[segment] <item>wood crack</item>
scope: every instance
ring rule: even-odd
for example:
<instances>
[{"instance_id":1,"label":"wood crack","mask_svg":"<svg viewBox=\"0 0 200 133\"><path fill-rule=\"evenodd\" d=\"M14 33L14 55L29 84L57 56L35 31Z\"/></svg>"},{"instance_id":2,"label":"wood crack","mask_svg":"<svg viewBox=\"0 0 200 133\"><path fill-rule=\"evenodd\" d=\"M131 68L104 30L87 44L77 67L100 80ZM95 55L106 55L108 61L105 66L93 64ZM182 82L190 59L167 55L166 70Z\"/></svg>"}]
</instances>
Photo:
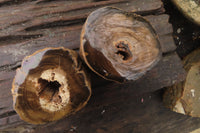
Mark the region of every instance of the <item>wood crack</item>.
<instances>
[{"instance_id":1,"label":"wood crack","mask_svg":"<svg viewBox=\"0 0 200 133\"><path fill-rule=\"evenodd\" d=\"M35 35L13 35L0 37L0 45L2 46L6 45L19 43L22 42L29 40L35 39L39 38L43 36L42 34L37 34Z\"/></svg>"},{"instance_id":2,"label":"wood crack","mask_svg":"<svg viewBox=\"0 0 200 133\"><path fill-rule=\"evenodd\" d=\"M6 0L0 3L0 7L10 6L13 5L17 5L27 2L36 1L34 0Z\"/></svg>"},{"instance_id":3,"label":"wood crack","mask_svg":"<svg viewBox=\"0 0 200 133\"><path fill-rule=\"evenodd\" d=\"M163 6L160 7L160 8L148 11L137 11L133 13L135 13L142 16L155 15L159 15L164 14L162 13L166 11L165 10Z\"/></svg>"},{"instance_id":4,"label":"wood crack","mask_svg":"<svg viewBox=\"0 0 200 133\"><path fill-rule=\"evenodd\" d=\"M168 86L173 83L178 82L184 79L184 71L180 65L180 60L177 55L169 51L175 51L175 47L172 36L172 27L168 22L169 16L165 14L162 5L162 1L158 0L74 0L18 0L1 0L0 5L1 8L0 13L1 22L0 27L0 55L1 59L0 66L0 106L0 133L4 129L9 129L14 128L13 133L19 125L27 129L26 123L22 122L19 117L13 109L12 96L11 92L12 80L15 74L15 70L20 67L22 59L26 56L31 54L37 50L47 47L64 47L79 50L81 28L84 21L91 12L100 7L107 6L113 6L124 10L142 15L153 25L161 41L162 49L164 53L170 53L165 55L157 66L149 72L139 81L125 85L112 84L112 83L101 78L92 73L92 87L94 91L93 95L86 108L78 113L60 121L43 126L35 127L31 124L30 127L39 132L61 132L74 126L77 127L77 132L88 132L88 126L91 127L89 132L102 132L102 130L109 132L113 132L119 129L124 130L121 132L129 132L125 129L121 128L127 124L130 123L127 128L132 129L137 132L140 128L131 126L133 122L137 123L139 119L139 123L144 124L142 120L146 120L154 115L157 119L157 114L159 113L160 105L158 106L157 100L148 103L148 100L155 97L147 96L136 97L138 94L155 91L164 86ZM159 123L158 120L154 120L152 125ZM99 131L95 125L103 127ZM92 125L87 123L86 121L92 121ZM158 111L154 114L150 112ZM122 122L124 120L128 121L126 123ZM120 124L120 128L114 129L115 127L119 127ZM151 113L149 117L147 112ZM104 126L109 127L107 130ZM166 112L162 114L166 116ZM153 129L151 125L149 129ZM141 99L143 100L141 104ZM56 126L60 128L55 128Z\"/></svg>"},{"instance_id":5,"label":"wood crack","mask_svg":"<svg viewBox=\"0 0 200 133\"><path fill-rule=\"evenodd\" d=\"M56 28L66 26L72 26L82 24L84 23L86 18L79 18L81 19L69 20L71 21L67 20L63 20L46 23L42 23L44 24L37 25L30 27L26 28L25 31L34 31L43 29L52 28Z\"/></svg>"},{"instance_id":6,"label":"wood crack","mask_svg":"<svg viewBox=\"0 0 200 133\"><path fill-rule=\"evenodd\" d=\"M9 116L16 115L16 112L14 111L10 111L5 113L4 113L0 115L0 118L4 118Z\"/></svg>"},{"instance_id":7,"label":"wood crack","mask_svg":"<svg viewBox=\"0 0 200 133\"><path fill-rule=\"evenodd\" d=\"M3 71L13 71L20 67L21 67L21 61L17 61L19 62L15 62L15 63L2 66L0 66L0 72Z\"/></svg>"}]
</instances>

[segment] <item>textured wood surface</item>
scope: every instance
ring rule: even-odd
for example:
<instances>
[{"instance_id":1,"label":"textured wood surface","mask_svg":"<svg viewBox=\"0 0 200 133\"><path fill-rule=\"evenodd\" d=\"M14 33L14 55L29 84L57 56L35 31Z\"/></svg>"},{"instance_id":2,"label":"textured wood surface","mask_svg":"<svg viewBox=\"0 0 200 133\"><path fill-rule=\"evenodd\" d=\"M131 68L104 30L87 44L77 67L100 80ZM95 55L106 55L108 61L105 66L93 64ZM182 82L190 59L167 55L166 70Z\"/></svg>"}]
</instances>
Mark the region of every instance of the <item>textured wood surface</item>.
<instances>
[{"instance_id":1,"label":"textured wood surface","mask_svg":"<svg viewBox=\"0 0 200 133\"><path fill-rule=\"evenodd\" d=\"M43 132L49 130L53 132L61 131L72 132L127 132L131 131L144 132L137 130L139 129L146 131L152 126L147 124L150 119L152 119L150 114L147 114L148 110L157 110L162 112L162 109L158 108L162 104L155 100L149 104L155 104L154 106L146 105L136 102L138 97L135 96L144 92L151 92L159 89L165 86L169 86L184 79L185 73L179 58L174 51L176 48L172 36L173 29L171 24L168 24L169 16L164 13L162 2L159 0L119 0L97 1L88 0L58 1L51 0L51 1L44 0L34 1L30 0L14 1L2 0L0 3L0 72L0 127L1 131L6 130L11 132L16 131L28 131ZM103 7L104 6L113 6L121 8L125 10L135 12L142 15L151 22L157 32L160 39L163 55L163 57L159 64L138 81L119 85L105 81L93 75L93 96L86 108L79 113L70 117L54 123L37 127L24 123L14 111L12 105L11 86L16 68L20 67L20 64L23 58L39 49L47 47L57 47L61 46L73 49L78 50L79 46L80 31L85 20L89 13L98 8ZM105 116L103 115L107 109L111 108L110 113ZM141 121L137 115L143 110ZM163 116L167 117L167 115L163 111ZM54 129L50 129L51 126L56 128ZM166 127L165 129L170 129L170 127ZM157 131L156 128L152 133ZM85 115L89 115L88 119ZM124 120L125 124L121 124ZM143 129L146 125L147 129ZM140 108L136 109L138 105ZM130 106L128 100L130 100Z\"/></svg>"},{"instance_id":2,"label":"textured wood surface","mask_svg":"<svg viewBox=\"0 0 200 133\"><path fill-rule=\"evenodd\" d=\"M173 37L177 46L177 50L176 50L178 54L182 59L186 56L191 52L196 49L200 47L200 26L198 26L193 23L187 19L182 14L174 5L173 3L168 0L164 0L165 5L166 13L170 15L170 19L169 22L172 23L174 32L173 33Z\"/></svg>"},{"instance_id":3,"label":"textured wood surface","mask_svg":"<svg viewBox=\"0 0 200 133\"><path fill-rule=\"evenodd\" d=\"M79 113L72 116L67 119L60 120L54 128L53 124L45 127L38 128L35 132L39 132L39 133L51 131L56 133L57 132L62 132L71 133L72 131L76 133L181 133L188 133L196 128L200 126L200 119L190 117L175 113L165 108L162 104L162 91L155 92L154 94L148 93L140 95L128 93L125 95L117 95L113 94L111 99L110 96L112 91L105 92L101 90L103 88L98 88L94 93L94 95L91 100L87 107ZM95 93L102 94L104 98L100 97L97 99ZM115 97L119 97L125 100L120 100Z\"/></svg>"},{"instance_id":4,"label":"textured wood surface","mask_svg":"<svg viewBox=\"0 0 200 133\"><path fill-rule=\"evenodd\" d=\"M9 128L5 131L8 131L12 132L17 130L38 133L50 132L53 133L162 133L181 133L188 133L193 130L200 126L200 119L186 116L171 111L167 109L163 106L162 99L162 91L152 93L148 93L140 95L128 93L121 95L117 94L113 94L113 91L102 90L102 88L97 88L93 91L93 95L86 108L75 114L65 119L60 120L55 123L53 123L35 128L30 125L24 125L17 128ZM122 98L124 100L118 100Z\"/></svg>"}]
</instances>

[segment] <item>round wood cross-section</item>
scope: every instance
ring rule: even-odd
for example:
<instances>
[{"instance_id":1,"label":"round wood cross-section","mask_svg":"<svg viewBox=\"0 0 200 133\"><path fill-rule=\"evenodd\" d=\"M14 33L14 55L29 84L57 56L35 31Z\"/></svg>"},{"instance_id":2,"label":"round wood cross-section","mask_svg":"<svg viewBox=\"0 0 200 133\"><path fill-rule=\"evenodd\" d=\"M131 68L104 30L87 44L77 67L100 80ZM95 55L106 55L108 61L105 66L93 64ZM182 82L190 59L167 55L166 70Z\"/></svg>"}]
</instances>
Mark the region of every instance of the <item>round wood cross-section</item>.
<instances>
[{"instance_id":1,"label":"round wood cross-section","mask_svg":"<svg viewBox=\"0 0 200 133\"><path fill-rule=\"evenodd\" d=\"M143 75L154 66L155 66L161 57L161 53L160 46L157 35L152 27L149 22L142 17L133 13L128 13L119 9L111 7L105 7L97 10L91 13L88 17L83 27L81 37L80 55L84 60L89 67L96 73L106 79L118 82L123 82L129 80L135 80L139 78Z\"/></svg>"},{"instance_id":2,"label":"round wood cross-section","mask_svg":"<svg viewBox=\"0 0 200 133\"><path fill-rule=\"evenodd\" d=\"M28 56L23 60L21 68L17 69L17 73L13 82L12 91L14 108L19 115L24 121L34 124L42 124L48 122L57 120L62 118L72 113L77 111L85 106L90 97L91 93L90 81L77 53L75 51L63 48L45 48L47 49L40 50L29 56Z\"/></svg>"}]
</instances>

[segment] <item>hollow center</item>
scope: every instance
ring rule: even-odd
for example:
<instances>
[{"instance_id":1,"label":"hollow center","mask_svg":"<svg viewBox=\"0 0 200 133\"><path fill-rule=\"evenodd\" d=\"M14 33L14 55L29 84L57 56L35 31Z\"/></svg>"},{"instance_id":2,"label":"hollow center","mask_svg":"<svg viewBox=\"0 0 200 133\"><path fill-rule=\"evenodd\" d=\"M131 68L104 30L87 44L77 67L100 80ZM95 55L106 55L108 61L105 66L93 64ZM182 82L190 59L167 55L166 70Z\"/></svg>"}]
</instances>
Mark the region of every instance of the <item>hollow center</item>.
<instances>
[{"instance_id":1,"label":"hollow center","mask_svg":"<svg viewBox=\"0 0 200 133\"><path fill-rule=\"evenodd\" d=\"M40 78L39 80L38 78L39 87L40 85L39 92L39 97L46 100L46 101L51 102L57 103L61 103L62 101L61 97L59 95L59 89L61 86L61 84L57 81L48 81L44 79Z\"/></svg>"},{"instance_id":2,"label":"hollow center","mask_svg":"<svg viewBox=\"0 0 200 133\"><path fill-rule=\"evenodd\" d=\"M116 55L117 54L119 57L120 55L120 58L123 58L121 59L125 61L131 59L132 58L132 54L129 48L129 45L124 43L125 42L120 42L115 45L117 49Z\"/></svg>"}]
</instances>

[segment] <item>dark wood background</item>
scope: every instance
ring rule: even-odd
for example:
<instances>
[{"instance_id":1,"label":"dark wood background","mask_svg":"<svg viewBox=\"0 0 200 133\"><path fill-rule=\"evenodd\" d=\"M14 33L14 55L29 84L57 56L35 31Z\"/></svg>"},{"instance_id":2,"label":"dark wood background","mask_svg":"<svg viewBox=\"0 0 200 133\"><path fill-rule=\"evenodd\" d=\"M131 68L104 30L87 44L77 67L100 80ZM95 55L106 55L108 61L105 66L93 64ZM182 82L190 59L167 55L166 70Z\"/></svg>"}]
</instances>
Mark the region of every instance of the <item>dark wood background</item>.
<instances>
[{"instance_id":1,"label":"dark wood background","mask_svg":"<svg viewBox=\"0 0 200 133\"><path fill-rule=\"evenodd\" d=\"M1 0L0 3L0 132L31 132L40 133L50 132L55 133L59 132L74 133L161 133L187 133L200 127L200 119L182 115L171 111L163 106L162 101L162 95L165 87L184 80L185 76L185 72L182 67L181 59L200 45L199 40L199 27L186 20L174 7L168 0L109 0L105 1L97 0L40 0ZM92 96L85 108L75 114L61 120L44 125L35 126L22 121L13 109L12 104L11 86L15 71L20 65L23 58L37 50L47 47L59 47L61 46L73 49L78 51L79 47L79 42L80 32L83 24L90 12L104 6L113 6L142 15L150 21L157 32L160 39L163 55L163 57L156 67L155 67L140 79L134 82L130 82L125 84L116 84L102 79L91 72L92 76Z\"/></svg>"}]
</instances>

